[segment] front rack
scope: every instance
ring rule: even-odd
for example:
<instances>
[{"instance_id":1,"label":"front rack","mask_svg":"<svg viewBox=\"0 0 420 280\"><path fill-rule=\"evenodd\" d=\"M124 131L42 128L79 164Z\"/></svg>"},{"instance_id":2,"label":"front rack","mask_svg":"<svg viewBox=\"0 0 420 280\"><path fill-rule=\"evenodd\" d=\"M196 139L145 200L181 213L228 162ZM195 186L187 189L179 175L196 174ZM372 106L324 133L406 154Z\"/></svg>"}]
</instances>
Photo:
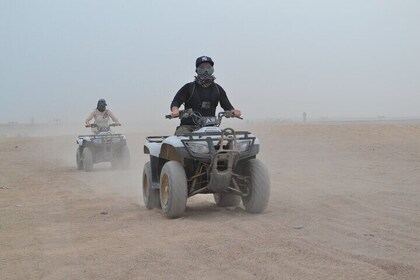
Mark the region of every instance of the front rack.
<instances>
[{"instance_id":1,"label":"front rack","mask_svg":"<svg viewBox=\"0 0 420 280\"><path fill-rule=\"evenodd\" d=\"M181 136L185 136L189 137L189 140L199 140L192 137L200 136L198 137L209 136L223 136L232 135L232 130L226 130L226 129L221 132L194 132L178 135ZM250 137L251 132L247 131L233 131L233 133L236 137L236 139L251 139L256 137Z\"/></svg>"}]
</instances>

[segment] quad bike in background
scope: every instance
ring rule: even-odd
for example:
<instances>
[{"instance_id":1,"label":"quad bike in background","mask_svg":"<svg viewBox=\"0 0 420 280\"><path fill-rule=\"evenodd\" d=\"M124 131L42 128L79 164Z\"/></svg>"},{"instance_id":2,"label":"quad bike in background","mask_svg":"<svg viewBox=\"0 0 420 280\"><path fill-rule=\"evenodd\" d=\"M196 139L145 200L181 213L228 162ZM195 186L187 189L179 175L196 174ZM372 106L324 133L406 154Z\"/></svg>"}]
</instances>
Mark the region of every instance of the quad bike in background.
<instances>
[{"instance_id":1,"label":"quad bike in background","mask_svg":"<svg viewBox=\"0 0 420 280\"><path fill-rule=\"evenodd\" d=\"M260 147L260 141L249 131L236 131L231 128L220 129L221 119L234 117L231 111L220 112L217 117L203 117L190 109L179 112L180 118L192 118L199 128L193 132L174 136L146 136L147 141L144 146L144 153L150 155L150 160L145 165L143 171L143 201L147 209L161 208L164 216L168 218L175 218L181 216L185 210L187 198L199 194L213 194L216 205L221 207L238 206L241 200L246 211L252 213L260 213L264 211L268 203L270 194L270 182L268 170L262 162L256 158ZM166 118L172 118L168 114Z\"/></svg>"},{"instance_id":2,"label":"quad bike in background","mask_svg":"<svg viewBox=\"0 0 420 280\"><path fill-rule=\"evenodd\" d=\"M99 132L97 134L89 135L79 135L76 141L78 145L76 156L76 160L78 171L83 169L87 172L93 171L93 164L101 162L111 162L112 167L115 169L128 169L130 165L130 153L126 141L126 137L122 134L113 133L110 129L110 127L120 126L120 124L111 124L107 127L101 128L95 124L91 124L90 127L96 128Z\"/></svg>"}]
</instances>

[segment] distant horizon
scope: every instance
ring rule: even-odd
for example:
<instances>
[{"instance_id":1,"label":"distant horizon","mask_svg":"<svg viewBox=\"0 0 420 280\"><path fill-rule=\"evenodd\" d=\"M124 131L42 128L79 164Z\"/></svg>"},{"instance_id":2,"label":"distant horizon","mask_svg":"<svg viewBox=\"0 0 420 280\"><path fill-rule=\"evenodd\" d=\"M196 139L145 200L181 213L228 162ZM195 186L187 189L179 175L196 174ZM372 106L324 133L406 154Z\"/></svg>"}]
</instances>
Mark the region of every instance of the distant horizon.
<instances>
[{"instance_id":1,"label":"distant horizon","mask_svg":"<svg viewBox=\"0 0 420 280\"><path fill-rule=\"evenodd\" d=\"M336 121L382 121L380 120L389 121L413 121L420 120L420 115L418 116L388 116L356 117L335 117L331 116L311 117L307 116L306 122L311 123L309 122ZM43 122L19 122L15 121L5 122L0 122L0 125L8 125L12 124L25 125L61 125L59 124L68 125L84 125L84 119L80 120L80 122L72 121L71 122L57 119ZM250 118L244 118L243 121L256 122L265 122L263 121L272 122L280 121L291 122L304 122L302 115L300 118L294 117L284 117ZM169 123L169 121L162 118L162 119L135 120L122 121L122 123L134 124L155 123ZM180 122L176 119L171 121L171 124Z\"/></svg>"}]
</instances>

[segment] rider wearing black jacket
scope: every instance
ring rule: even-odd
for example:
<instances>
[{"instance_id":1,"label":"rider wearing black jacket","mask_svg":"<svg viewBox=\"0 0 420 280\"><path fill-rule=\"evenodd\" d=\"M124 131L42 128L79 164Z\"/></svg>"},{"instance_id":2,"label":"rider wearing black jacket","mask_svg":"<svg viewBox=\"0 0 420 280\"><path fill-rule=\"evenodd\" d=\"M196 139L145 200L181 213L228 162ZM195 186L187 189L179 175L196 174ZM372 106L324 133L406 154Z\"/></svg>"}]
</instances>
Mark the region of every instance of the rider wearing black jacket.
<instances>
[{"instance_id":1,"label":"rider wearing black jacket","mask_svg":"<svg viewBox=\"0 0 420 280\"><path fill-rule=\"evenodd\" d=\"M179 107L184 104L185 109L192 109L203 116L215 116L216 107L220 102L220 106L226 111L230 110L233 111L234 116L239 117L241 114L240 110L234 109L229 100L223 88L214 82L215 78L213 75L214 69L213 67L214 63L210 57L206 56L202 56L196 59L196 72L195 81L184 85L176 94L171 104L171 116L175 117L179 116ZM197 128L192 119L192 118L181 119L181 124L177 128L175 134L180 134L192 131Z\"/></svg>"}]
</instances>

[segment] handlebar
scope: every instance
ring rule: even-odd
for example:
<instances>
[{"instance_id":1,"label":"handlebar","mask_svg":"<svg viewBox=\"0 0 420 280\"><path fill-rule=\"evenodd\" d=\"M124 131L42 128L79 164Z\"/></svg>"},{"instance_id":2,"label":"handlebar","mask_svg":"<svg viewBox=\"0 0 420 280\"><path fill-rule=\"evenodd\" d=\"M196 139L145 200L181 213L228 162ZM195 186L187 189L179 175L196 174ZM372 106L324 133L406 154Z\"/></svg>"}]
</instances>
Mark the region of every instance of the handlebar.
<instances>
[{"instance_id":1,"label":"handlebar","mask_svg":"<svg viewBox=\"0 0 420 280\"><path fill-rule=\"evenodd\" d=\"M238 116L235 116L233 112L234 111L222 111L224 112L219 112L218 114L218 118L221 119L222 117L229 118L238 118L242 120L243 120L243 118Z\"/></svg>"},{"instance_id":2,"label":"handlebar","mask_svg":"<svg viewBox=\"0 0 420 280\"><path fill-rule=\"evenodd\" d=\"M200 126L205 126L204 121L205 119L210 117L205 117L201 116L201 114L195 112L191 109L188 109L184 110L180 110L179 113L178 118L183 119L187 118L192 117L194 123ZM244 118L237 116L234 115L233 111L222 111L217 114L217 120L213 125L213 121L212 120L212 125L219 126L223 117L228 118L234 118L234 117L238 118L242 120ZM165 118L170 119L175 118L177 117L173 117L170 115L165 115ZM208 124L207 120L206 123Z\"/></svg>"},{"instance_id":3,"label":"handlebar","mask_svg":"<svg viewBox=\"0 0 420 280\"><path fill-rule=\"evenodd\" d=\"M176 117L172 117L172 115L171 114L167 115L165 115L165 118L169 119L176 118L181 118L179 119L187 118L193 115L194 113L195 112L191 109L187 109L185 110L181 110L179 111L179 115Z\"/></svg>"},{"instance_id":4,"label":"handlebar","mask_svg":"<svg viewBox=\"0 0 420 280\"><path fill-rule=\"evenodd\" d=\"M194 115L198 116L197 115L192 109L188 109L184 110L180 110L179 112L179 115L176 117L172 117L172 115L165 115L165 117L166 119L179 118L181 119L190 117ZM238 116L235 116L232 111L223 111L218 113L218 118L221 119L222 117L229 118L234 118L232 117L238 118L243 120L243 118ZM201 117L200 115L199 117Z\"/></svg>"}]
</instances>

